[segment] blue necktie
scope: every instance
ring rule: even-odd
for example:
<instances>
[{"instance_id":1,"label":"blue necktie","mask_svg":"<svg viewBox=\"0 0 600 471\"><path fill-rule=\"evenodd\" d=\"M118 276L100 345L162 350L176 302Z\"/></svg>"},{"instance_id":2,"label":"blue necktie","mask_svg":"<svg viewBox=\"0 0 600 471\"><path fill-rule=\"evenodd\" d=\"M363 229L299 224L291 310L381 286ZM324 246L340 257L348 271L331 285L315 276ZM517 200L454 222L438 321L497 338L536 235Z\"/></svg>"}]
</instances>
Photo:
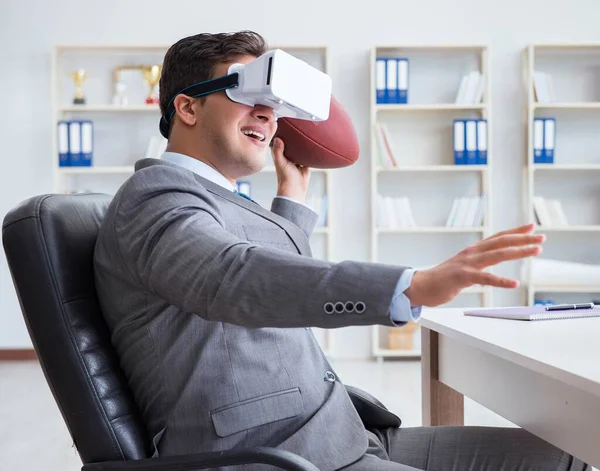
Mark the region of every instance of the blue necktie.
<instances>
[{"instance_id":1,"label":"blue necktie","mask_svg":"<svg viewBox=\"0 0 600 471\"><path fill-rule=\"evenodd\" d=\"M236 190L234 190L234 194L235 193L249 200L256 204L259 204L247 195Z\"/></svg>"}]
</instances>

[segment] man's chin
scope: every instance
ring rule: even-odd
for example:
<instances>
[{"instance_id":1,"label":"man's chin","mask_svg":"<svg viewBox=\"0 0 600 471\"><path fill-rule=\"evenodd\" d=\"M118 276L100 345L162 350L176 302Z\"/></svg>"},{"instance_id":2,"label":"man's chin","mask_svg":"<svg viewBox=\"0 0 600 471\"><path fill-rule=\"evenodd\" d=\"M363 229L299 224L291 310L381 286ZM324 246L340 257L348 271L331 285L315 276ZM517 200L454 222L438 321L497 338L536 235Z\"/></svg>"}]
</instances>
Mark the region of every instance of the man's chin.
<instances>
[{"instance_id":1,"label":"man's chin","mask_svg":"<svg viewBox=\"0 0 600 471\"><path fill-rule=\"evenodd\" d=\"M257 173L263 170L266 166L266 159L264 153L258 154L255 153L251 154L246 154L239 162L239 170L241 170L245 176Z\"/></svg>"},{"instance_id":2,"label":"man's chin","mask_svg":"<svg viewBox=\"0 0 600 471\"><path fill-rule=\"evenodd\" d=\"M248 160L250 165L255 169L255 172L258 172L265 168L266 164L266 157L265 152L260 152L258 153L253 153L253 155L249 156Z\"/></svg>"}]
</instances>

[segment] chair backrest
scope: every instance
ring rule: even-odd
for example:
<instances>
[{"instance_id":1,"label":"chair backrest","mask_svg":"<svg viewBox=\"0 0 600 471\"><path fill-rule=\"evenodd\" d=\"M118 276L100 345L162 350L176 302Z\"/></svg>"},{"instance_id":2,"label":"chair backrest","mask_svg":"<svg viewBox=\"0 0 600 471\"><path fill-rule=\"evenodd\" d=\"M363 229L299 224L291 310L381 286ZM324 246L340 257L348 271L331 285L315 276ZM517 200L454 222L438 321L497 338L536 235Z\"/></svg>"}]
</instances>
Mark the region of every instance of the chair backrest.
<instances>
[{"instance_id":1,"label":"chair backrest","mask_svg":"<svg viewBox=\"0 0 600 471\"><path fill-rule=\"evenodd\" d=\"M43 195L28 199L13 209L5 216L2 229L3 243L9 267L27 327L47 381L63 416L83 463L148 458L148 434L123 374L96 296L93 267L93 252L100 225L111 199L109 195L97 194L77 195Z\"/></svg>"}]
</instances>

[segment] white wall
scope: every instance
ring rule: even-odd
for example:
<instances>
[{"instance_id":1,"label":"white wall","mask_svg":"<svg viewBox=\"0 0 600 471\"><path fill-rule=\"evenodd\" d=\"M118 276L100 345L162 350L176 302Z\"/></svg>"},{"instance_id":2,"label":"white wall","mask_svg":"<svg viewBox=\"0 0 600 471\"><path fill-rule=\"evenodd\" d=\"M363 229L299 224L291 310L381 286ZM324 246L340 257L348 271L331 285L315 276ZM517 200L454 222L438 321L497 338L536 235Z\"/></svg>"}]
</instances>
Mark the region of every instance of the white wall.
<instances>
[{"instance_id":1,"label":"white wall","mask_svg":"<svg viewBox=\"0 0 600 471\"><path fill-rule=\"evenodd\" d=\"M337 196L332 202L335 214L334 258L369 260L369 163L368 158L369 52L372 45L408 43L487 43L491 48L494 147L492 151L497 163L494 175L494 229L498 230L521 223L521 166L524 158L523 147L521 72L521 50L531 42L600 42L598 23L600 6L595 0L526 0L395 1L372 0L368 2L305 0L301 2L247 1L212 2L190 1L117 1L89 2L78 0L22 1L0 0L0 7L0 131L3 165L0 174L0 213L3 217L13 205L32 195L52 191L50 143L54 127L50 125L50 51L53 43L171 43L184 36L204 31L229 31L252 28L264 35L270 43L291 44L324 44L330 47L334 93L346 106L356 125L364 152L362 159L352 167L337 171L335 178ZM0 259L0 348L26 347L30 344L2 252ZM363 328L349 328L337 339L338 352L343 355L366 356L369 351L369 332ZM507 304L521 302L520 293L495 293L495 303ZM501 274L518 277L518 264L507 264L496 271Z\"/></svg>"}]
</instances>

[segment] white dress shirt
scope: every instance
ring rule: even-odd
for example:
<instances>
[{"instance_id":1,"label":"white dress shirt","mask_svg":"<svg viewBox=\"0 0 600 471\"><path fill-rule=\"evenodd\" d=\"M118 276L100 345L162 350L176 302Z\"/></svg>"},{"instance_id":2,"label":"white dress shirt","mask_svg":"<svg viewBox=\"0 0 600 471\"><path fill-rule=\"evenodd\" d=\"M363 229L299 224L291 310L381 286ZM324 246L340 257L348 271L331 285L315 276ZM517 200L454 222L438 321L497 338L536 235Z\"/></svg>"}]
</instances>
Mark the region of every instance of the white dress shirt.
<instances>
[{"instance_id":1,"label":"white dress shirt","mask_svg":"<svg viewBox=\"0 0 600 471\"><path fill-rule=\"evenodd\" d=\"M414 269L406 269L401 276L394 292L390 307L390 313L393 320L399 325L401 325L409 321L418 321L421 313L421 307L411 307L410 302L404 292L410 285L415 271ZM214 183L233 192L237 188L227 178L215 169L204 162L183 154L172 152L164 152L161 159L181 166ZM300 202L284 196L275 196L289 200L302 205Z\"/></svg>"}]
</instances>

